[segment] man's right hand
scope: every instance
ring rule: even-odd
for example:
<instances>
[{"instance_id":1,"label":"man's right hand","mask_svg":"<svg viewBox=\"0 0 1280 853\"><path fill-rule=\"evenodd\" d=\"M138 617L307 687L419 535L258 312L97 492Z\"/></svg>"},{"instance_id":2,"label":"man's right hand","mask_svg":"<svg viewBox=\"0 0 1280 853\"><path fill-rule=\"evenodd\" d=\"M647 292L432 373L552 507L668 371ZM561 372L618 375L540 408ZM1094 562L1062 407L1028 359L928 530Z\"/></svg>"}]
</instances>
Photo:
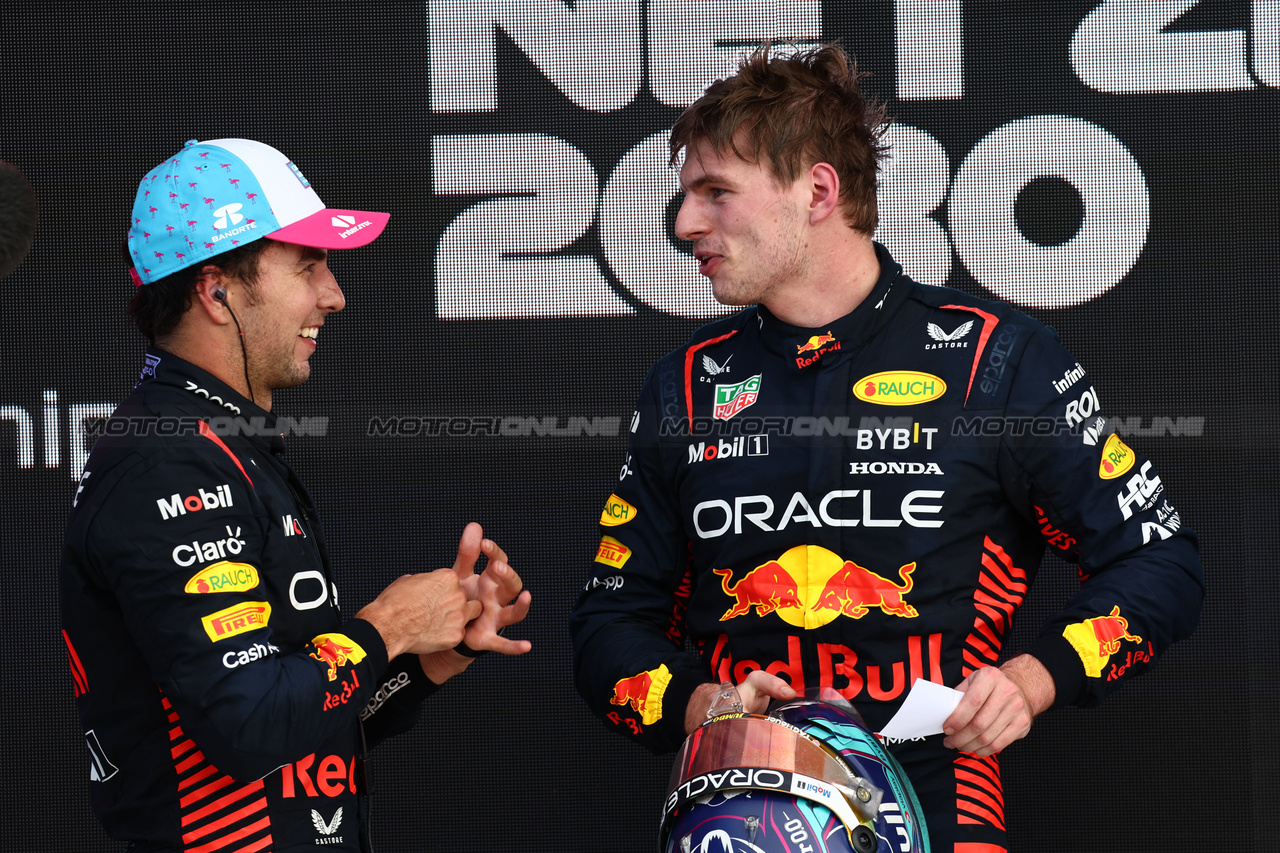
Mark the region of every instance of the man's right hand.
<instances>
[{"instance_id":1,"label":"man's right hand","mask_svg":"<svg viewBox=\"0 0 1280 853\"><path fill-rule=\"evenodd\" d=\"M470 601L454 568L443 568L432 572L400 576L372 601L355 615L373 624L386 643L388 660L405 653L427 654L453 648L462 641L467 623L481 614L484 605L478 600Z\"/></svg>"},{"instance_id":2,"label":"man's right hand","mask_svg":"<svg viewBox=\"0 0 1280 853\"><path fill-rule=\"evenodd\" d=\"M742 701L744 713L764 714L771 699L790 700L796 697L796 692L787 681L762 670L751 671L736 688ZM691 734L707 720L707 711L721 688L718 683L706 683L698 687L692 695L686 710L685 723L686 734Z\"/></svg>"}]
</instances>

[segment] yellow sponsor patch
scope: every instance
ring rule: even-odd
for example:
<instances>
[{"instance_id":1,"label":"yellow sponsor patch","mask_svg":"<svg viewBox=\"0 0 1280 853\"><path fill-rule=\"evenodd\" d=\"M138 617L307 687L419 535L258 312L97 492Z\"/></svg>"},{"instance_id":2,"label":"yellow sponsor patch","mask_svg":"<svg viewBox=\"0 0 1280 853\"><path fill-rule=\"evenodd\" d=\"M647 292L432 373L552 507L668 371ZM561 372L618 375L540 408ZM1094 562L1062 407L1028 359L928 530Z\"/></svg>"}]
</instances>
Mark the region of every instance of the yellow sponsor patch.
<instances>
[{"instance_id":1,"label":"yellow sponsor patch","mask_svg":"<svg viewBox=\"0 0 1280 853\"><path fill-rule=\"evenodd\" d=\"M1122 616L1119 607L1115 605L1109 615L1088 618L1081 622L1070 624L1063 629L1063 636L1072 646L1080 657L1087 676L1099 679L1111 656L1119 652L1122 640L1141 644L1144 638L1129 632L1128 620Z\"/></svg>"},{"instance_id":2,"label":"yellow sponsor patch","mask_svg":"<svg viewBox=\"0 0 1280 853\"><path fill-rule=\"evenodd\" d=\"M1126 473L1133 467L1135 460L1135 454L1120 438L1117 434L1112 433L1105 443L1099 467L1099 477L1103 479L1114 479Z\"/></svg>"},{"instance_id":3,"label":"yellow sponsor patch","mask_svg":"<svg viewBox=\"0 0 1280 853\"><path fill-rule=\"evenodd\" d=\"M899 406L911 405L930 401L945 395L947 385L940 377L917 371L885 371L864 377L853 386L853 394L860 400L878 405Z\"/></svg>"},{"instance_id":4,"label":"yellow sponsor patch","mask_svg":"<svg viewBox=\"0 0 1280 853\"><path fill-rule=\"evenodd\" d=\"M652 725L661 719L663 714L662 703L663 696L672 676L665 664L660 664L658 668L640 673L616 682L610 702L615 705L628 705L641 716L642 724Z\"/></svg>"},{"instance_id":5,"label":"yellow sponsor patch","mask_svg":"<svg viewBox=\"0 0 1280 853\"><path fill-rule=\"evenodd\" d=\"M615 495L611 494L605 505L600 518L600 524L606 526L616 526L624 524L632 520L636 515L637 509L626 501Z\"/></svg>"},{"instance_id":6,"label":"yellow sponsor patch","mask_svg":"<svg viewBox=\"0 0 1280 853\"><path fill-rule=\"evenodd\" d=\"M311 657L327 665L328 669L327 677L331 682L337 678L337 669L348 664L358 664L365 658L366 654L362 647L346 635L338 633L325 633L317 636L310 641L315 650L310 653Z\"/></svg>"},{"instance_id":7,"label":"yellow sponsor patch","mask_svg":"<svg viewBox=\"0 0 1280 853\"><path fill-rule=\"evenodd\" d=\"M191 578L184 587L184 593L199 594L250 590L257 587L260 581L256 568L248 564L229 561L220 561L203 569Z\"/></svg>"},{"instance_id":8,"label":"yellow sponsor patch","mask_svg":"<svg viewBox=\"0 0 1280 853\"><path fill-rule=\"evenodd\" d=\"M616 569L621 569L633 552L626 546L615 538L608 536L603 536L596 556L595 561L609 565Z\"/></svg>"},{"instance_id":9,"label":"yellow sponsor patch","mask_svg":"<svg viewBox=\"0 0 1280 853\"><path fill-rule=\"evenodd\" d=\"M218 611L202 618L201 622L209 638L215 642L267 626L271 611L271 605L267 602L244 602Z\"/></svg>"}]
</instances>

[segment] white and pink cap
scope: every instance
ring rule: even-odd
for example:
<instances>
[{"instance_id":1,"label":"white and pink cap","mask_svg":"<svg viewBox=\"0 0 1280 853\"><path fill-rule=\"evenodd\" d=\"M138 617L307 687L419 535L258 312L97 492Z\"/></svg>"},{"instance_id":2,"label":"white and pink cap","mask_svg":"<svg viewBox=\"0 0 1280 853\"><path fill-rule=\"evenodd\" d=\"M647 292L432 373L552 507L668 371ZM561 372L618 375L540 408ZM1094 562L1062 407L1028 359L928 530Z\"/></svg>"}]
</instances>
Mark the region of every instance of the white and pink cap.
<instances>
[{"instance_id":1,"label":"white and pink cap","mask_svg":"<svg viewBox=\"0 0 1280 853\"><path fill-rule=\"evenodd\" d=\"M139 185L128 240L138 283L147 284L250 241L265 238L323 249L346 249L367 245L382 233L390 214L326 207L298 168L279 151L267 145L246 139L223 139L204 142L189 141L183 150L151 171Z\"/></svg>"}]
</instances>

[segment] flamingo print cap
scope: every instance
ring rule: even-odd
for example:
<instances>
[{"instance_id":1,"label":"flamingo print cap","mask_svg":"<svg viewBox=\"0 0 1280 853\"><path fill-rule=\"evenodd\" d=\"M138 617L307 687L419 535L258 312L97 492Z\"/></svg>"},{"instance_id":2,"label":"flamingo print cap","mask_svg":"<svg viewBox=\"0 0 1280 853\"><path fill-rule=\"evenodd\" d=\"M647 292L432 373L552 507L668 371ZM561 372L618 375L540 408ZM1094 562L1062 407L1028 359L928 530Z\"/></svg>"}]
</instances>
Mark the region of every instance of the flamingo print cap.
<instances>
[{"instance_id":1,"label":"flamingo print cap","mask_svg":"<svg viewBox=\"0 0 1280 853\"><path fill-rule=\"evenodd\" d=\"M355 248L372 242L384 229L390 214L327 208L298 168L275 148L243 138L206 141L189 140L180 152L155 168L140 182L127 240L133 263L132 275L136 285L148 284L247 242L267 238L323 249Z\"/></svg>"}]
</instances>

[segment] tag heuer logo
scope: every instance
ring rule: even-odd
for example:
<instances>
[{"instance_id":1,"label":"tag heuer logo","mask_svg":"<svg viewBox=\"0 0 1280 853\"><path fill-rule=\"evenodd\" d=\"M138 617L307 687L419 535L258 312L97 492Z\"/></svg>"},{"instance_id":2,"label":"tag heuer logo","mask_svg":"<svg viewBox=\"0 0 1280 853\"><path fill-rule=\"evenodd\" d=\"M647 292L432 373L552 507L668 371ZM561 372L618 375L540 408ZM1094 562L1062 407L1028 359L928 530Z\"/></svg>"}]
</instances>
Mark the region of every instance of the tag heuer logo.
<instances>
[{"instance_id":1,"label":"tag heuer logo","mask_svg":"<svg viewBox=\"0 0 1280 853\"><path fill-rule=\"evenodd\" d=\"M757 374L737 384L715 385L715 397L714 418L727 420L756 402L761 384L761 374Z\"/></svg>"}]
</instances>

